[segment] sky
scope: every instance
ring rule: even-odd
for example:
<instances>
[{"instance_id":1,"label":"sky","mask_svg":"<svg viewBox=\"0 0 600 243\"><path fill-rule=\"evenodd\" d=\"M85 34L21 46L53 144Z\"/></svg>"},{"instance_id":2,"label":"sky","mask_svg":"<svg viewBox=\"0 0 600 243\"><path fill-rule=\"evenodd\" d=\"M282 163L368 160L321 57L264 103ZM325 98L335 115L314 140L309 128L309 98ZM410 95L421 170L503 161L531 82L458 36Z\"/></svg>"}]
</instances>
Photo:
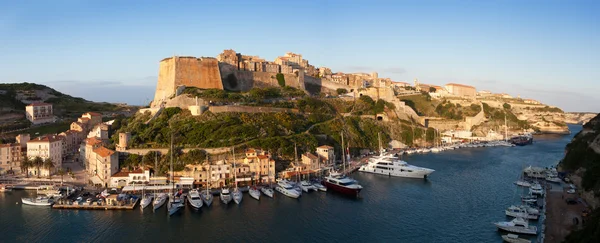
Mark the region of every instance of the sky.
<instances>
[{"instance_id":1,"label":"sky","mask_svg":"<svg viewBox=\"0 0 600 243\"><path fill-rule=\"evenodd\" d=\"M497 1L376 1L329 0L309 1L164 1L0 1L0 82L31 82L44 84L68 94L96 101L121 102L138 105L150 103L156 86L159 60L173 55L192 56L216 56L225 49L232 49L247 55L257 55L271 61L289 51L299 53L313 65L330 67L335 72L378 72L379 76L412 83L415 78L422 83L442 85L451 82L472 85L478 89L536 99L569 111L600 112L600 13L600 1L507 0Z\"/></svg>"}]
</instances>

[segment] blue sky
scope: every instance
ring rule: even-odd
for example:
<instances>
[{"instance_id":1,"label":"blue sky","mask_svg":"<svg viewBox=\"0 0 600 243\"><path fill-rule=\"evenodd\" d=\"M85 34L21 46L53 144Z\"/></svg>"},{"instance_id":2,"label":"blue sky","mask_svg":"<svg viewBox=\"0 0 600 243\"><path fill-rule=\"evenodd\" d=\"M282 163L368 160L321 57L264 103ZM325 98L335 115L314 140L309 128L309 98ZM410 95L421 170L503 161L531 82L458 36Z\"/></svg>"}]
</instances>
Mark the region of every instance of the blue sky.
<instances>
[{"instance_id":1,"label":"blue sky","mask_svg":"<svg viewBox=\"0 0 600 243\"><path fill-rule=\"evenodd\" d=\"M147 103L153 96L159 60L172 55L215 56L224 49L233 49L244 54L257 55L270 60L289 51L300 53L313 65L331 67L334 71L351 72L379 71L379 76L410 82L417 77L422 83L441 84L455 82L473 85L478 88L536 99L569 111L600 111L600 14L600 1L449 1L198 1L194 3L176 1L0 1L0 82L32 82L45 84L67 93L97 101L124 102L135 104Z\"/></svg>"}]
</instances>

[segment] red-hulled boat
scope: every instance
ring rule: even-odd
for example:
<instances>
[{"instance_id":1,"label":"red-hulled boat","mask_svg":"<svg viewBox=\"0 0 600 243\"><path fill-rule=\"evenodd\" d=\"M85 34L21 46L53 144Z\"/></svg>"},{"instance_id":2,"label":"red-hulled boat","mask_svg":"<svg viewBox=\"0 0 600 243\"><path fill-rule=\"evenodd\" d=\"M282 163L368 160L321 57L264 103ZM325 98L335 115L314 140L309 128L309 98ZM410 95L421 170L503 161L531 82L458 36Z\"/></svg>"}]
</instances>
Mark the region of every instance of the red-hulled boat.
<instances>
[{"instance_id":1,"label":"red-hulled boat","mask_svg":"<svg viewBox=\"0 0 600 243\"><path fill-rule=\"evenodd\" d=\"M335 172L332 172L322 180L322 184L329 190L332 190L346 195L353 196L357 197L362 189L362 186L355 180L339 173Z\"/></svg>"}]
</instances>

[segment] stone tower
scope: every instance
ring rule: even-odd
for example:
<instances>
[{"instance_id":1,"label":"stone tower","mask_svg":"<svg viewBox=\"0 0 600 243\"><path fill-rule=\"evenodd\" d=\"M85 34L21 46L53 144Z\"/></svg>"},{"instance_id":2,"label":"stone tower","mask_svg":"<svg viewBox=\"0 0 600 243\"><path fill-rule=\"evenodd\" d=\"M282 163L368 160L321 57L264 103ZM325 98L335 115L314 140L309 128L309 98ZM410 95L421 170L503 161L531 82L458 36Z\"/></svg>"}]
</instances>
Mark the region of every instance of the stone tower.
<instances>
[{"instance_id":1,"label":"stone tower","mask_svg":"<svg viewBox=\"0 0 600 243\"><path fill-rule=\"evenodd\" d=\"M119 151L124 151L127 149L131 139L131 134L130 132L126 132L124 133L119 133L119 141L116 147L116 150Z\"/></svg>"}]
</instances>

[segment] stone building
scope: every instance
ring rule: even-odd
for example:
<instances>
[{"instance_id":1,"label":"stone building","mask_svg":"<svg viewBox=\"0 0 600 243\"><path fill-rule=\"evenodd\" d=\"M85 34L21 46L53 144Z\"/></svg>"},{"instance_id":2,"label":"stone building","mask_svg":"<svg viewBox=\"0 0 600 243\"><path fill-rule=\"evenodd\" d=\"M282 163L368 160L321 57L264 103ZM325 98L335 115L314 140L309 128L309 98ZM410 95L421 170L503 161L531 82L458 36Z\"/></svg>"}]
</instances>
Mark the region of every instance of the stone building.
<instances>
[{"instance_id":1,"label":"stone building","mask_svg":"<svg viewBox=\"0 0 600 243\"><path fill-rule=\"evenodd\" d=\"M471 86L453 83L449 83L445 85L445 87L446 91L450 94L458 96L464 96L475 97L477 93L475 87Z\"/></svg>"},{"instance_id":2,"label":"stone building","mask_svg":"<svg viewBox=\"0 0 600 243\"><path fill-rule=\"evenodd\" d=\"M293 67L289 65L281 65L280 68L281 73L285 74L289 74L293 73Z\"/></svg>"},{"instance_id":3,"label":"stone building","mask_svg":"<svg viewBox=\"0 0 600 243\"><path fill-rule=\"evenodd\" d=\"M265 72L278 73L280 72L280 65L273 63L263 63Z\"/></svg>"},{"instance_id":4,"label":"stone building","mask_svg":"<svg viewBox=\"0 0 600 243\"><path fill-rule=\"evenodd\" d=\"M245 153L245 157L243 161L244 164L249 166L250 173L254 179L260 182L264 183L270 181L272 182L275 181L275 162L266 151L255 149L248 149Z\"/></svg>"},{"instance_id":5,"label":"stone building","mask_svg":"<svg viewBox=\"0 0 600 243\"><path fill-rule=\"evenodd\" d=\"M63 140L59 136L53 135L48 135L33 139L27 142L27 157L30 159L34 159L35 157L39 157L45 160L51 159L54 165L54 169L50 170L46 168L40 168L39 175L37 169L38 168L30 168L28 172L31 175L47 176L53 173L62 167L63 151Z\"/></svg>"},{"instance_id":6,"label":"stone building","mask_svg":"<svg viewBox=\"0 0 600 243\"><path fill-rule=\"evenodd\" d=\"M111 176L116 173L119 169L119 160L118 153L103 146L100 146L92 150L91 156L89 162L89 166L87 170L90 176L90 180L95 184L99 184L104 186L108 186L111 182Z\"/></svg>"},{"instance_id":7,"label":"stone building","mask_svg":"<svg viewBox=\"0 0 600 243\"><path fill-rule=\"evenodd\" d=\"M25 107L26 114L26 118L34 125L46 123L51 123L55 121L55 119L53 115L53 111L52 104L44 103L31 103Z\"/></svg>"},{"instance_id":8,"label":"stone building","mask_svg":"<svg viewBox=\"0 0 600 243\"><path fill-rule=\"evenodd\" d=\"M331 162L332 164L335 160L335 154L333 146L323 145L318 147L317 146L316 151L317 155L324 161L325 161L330 164Z\"/></svg>"},{"instance_id":9,"label":"stone building","mask_svg":"<svg viewBox=\"0 0 600 243\"><path fill-rule=\"evenodd\" d=\"M6 174L10 171L18 171L22 157L21 147L20 144L15 143L13 144L0 144L0 175Z\"/></svg>"}]
</instances>

